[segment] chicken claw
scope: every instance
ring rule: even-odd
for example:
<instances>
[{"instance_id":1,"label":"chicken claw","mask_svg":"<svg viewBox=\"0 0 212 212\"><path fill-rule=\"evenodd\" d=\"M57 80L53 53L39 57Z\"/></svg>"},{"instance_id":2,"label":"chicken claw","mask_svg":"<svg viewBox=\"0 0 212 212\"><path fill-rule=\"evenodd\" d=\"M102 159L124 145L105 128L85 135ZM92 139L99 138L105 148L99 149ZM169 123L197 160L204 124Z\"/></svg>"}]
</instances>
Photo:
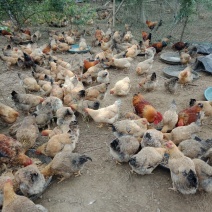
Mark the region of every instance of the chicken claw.
<instances>
[{"instance_id":1,"label":"chicken claw","mask_svg":"<svg viewBox=\"0 0 212 212\"><path fill-rule=\"evenodd\" d=\"M58 178L59 180L57 183L59 184L60 183L66 179L65 177L60 177L62 178Z\"/></svg>"},{"instance_id":2,"label":"chicken claw","mask_svg":"<svg viewBox=\"0 0 212 212\"><path fill-rule=\"evenodd\" d=\"M115 163L116 161L116 165L123 165L118 161L116 159Z\"/></svg>"},{"instance_id":3,"label":"chicken claw","mask_svg":"<svg viewBox=\"0 0 212 212\"><path fill-rule=\"evenodd\" d=\"M82 175L80 171L80 169L78 172L74 173L75 177L81 176Z\"/></svg>"}]
</instances>

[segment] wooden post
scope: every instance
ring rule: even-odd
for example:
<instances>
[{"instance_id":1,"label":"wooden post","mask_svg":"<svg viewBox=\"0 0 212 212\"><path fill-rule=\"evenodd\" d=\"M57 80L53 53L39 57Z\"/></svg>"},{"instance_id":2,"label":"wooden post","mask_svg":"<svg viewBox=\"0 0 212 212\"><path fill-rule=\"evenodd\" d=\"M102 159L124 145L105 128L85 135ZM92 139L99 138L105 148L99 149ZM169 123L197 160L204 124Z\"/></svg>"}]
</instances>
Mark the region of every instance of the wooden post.
<instances>
[{"instance_id":1,"label":"wooden post","mask_svg":"<svg viewBox=\"0 0 212 212\"><path fill-rule=\"evenodd\" d=\"M115 26L115 0L113 0L113 29Z\"/></svg>"},{"instance_id":2,"label":"wooden post","mask_svg":"<svg viewBox=\"0 0 212 212\"><path fill-rule=\"evenodd\" d=\"M185 20L184 24L180 38L180 41L182 41L185 30L185 28L186 28L189 17L187 16Z\"/></svg>"}]
</instances>

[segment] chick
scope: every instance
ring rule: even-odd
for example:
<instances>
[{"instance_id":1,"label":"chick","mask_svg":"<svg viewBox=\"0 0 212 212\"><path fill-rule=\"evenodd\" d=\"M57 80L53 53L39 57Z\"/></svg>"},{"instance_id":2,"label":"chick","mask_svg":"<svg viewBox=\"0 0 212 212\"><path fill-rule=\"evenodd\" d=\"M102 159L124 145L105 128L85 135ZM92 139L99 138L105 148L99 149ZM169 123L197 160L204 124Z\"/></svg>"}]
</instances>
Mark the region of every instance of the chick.
<instances>
[{"instance_id":1,"label":"chick","mask_svg":"<svg viewBox=\"0 0 212 212\"><path fill-rule=\"evenodd\" d=\"M103 71L99 71L97 77L97 82L100 83L109 83L109 72L106 70L101 70Z\"/></svg>"},{"instance_id":2,"label":"chick","mask_svg":"<svg viewBox=\"0 0 212 212\"><path fill-rule=\"evenodd\" d=\"M7 180L7 181L4 186L4 198L2 212L15 212L22 211L31 212L29 211L38 212L47 212L47 209L40 205L35 205L31 200L24 196L20 196L15 193L13 188L13 184L11 180Z\"/></svg>"},{"instance_id":3,"label":"chick","mask_svg":"<svg viewBox=\"0 0 212 212\"><path fill-rule=\"evenodd\" d=\"M88 156L77 153L73 153L72 151L68 150L66 151L64 151L57 153L53 159L41 172L44 176L61 175L62 177L60 181L60 182L68 178L72 175L74 174L77 176L81 175L81 172L80 172L83 168L85 163L89 160L91 161L93 160L89 157Z\"/></svg>"},{"instance_id":4,"label":"chick","mask_svg":"<svg viewBox=\"0 0 212 212\"><path fill-rule=\"evenodd\" d=\"M137 138L138 139L140 139L144 134L147 130L148 122L146 119L147 118L142 118L138 117L140 118L136 120L127 120L129 119L114 122L112 125L112 129L113 131L115 136L118 137L121 135L131 135Z\"/></svg>"},{"instance_id":5,"label":"chick","mask_svg":"<svg viewBox=\"0 0 212 212\"><path fill-rule=\"evenodd\" d=\"M87 44L85 39L84 38L80 38L79 47L80 52L81 51L86 49L87 48Z\"/></svg>"},{"instance_id":6,"label":"chick","mask_svg":"<svg viewBox=\"0 0 212 212\"><path fill-rule=\"evenodd\" d=\"M17 130L16 137L17 140L21 143L24 150L25 153L28 149L29 149L34 146L37 138L38 138L39 132L38 127L36 123L35 117L31 116L26 116L28 117L25 117L20 126Z\"/></svg>"},{"instance_id":7,"label":"chick","mask_svg":"<svg viewBox=\"0 0 212 212\"><path fill-rule=\"evenodd\" d=\"M40 85L38 85L37 81L32 77L25 76L19 73L18 74L19 78L20 78L24 88L25 88L26 92L33 91L39 91L40 89Z\"/></svg>"},{"instance_id":8,"label":"chick","mask_svg":"<svg viewBox=\"0 0 212 212\"><path fill-rule=\"evenodd\" d=\"M121 101L120 100L116 100L114 104L107 107L98 109L99 110L94 110L89 108L85 108L85 110L92 118L95 122L100 123L106 123L111 124L118 120L119 114L119 110L121 103ZM102 125L99 126L102 127Z\"/></svg>"},{"instance_id":9,"label":"chick","mask_svg":"<svg viewBox=\"0 0 212 212\"><path fill-rule=\"evenodd\" d=\"M30 112L29 111L31 108L36 106L43 102L45 100L42 97L31 94L20 94L15 91L12 91L11 96L12 94L12 100L14 101L17 108L26 112Z\"/></svg>"},{"instance_id":10,"label":"chick","mask_svg":"<svg viewBox=\"0 0 212 212\"><path fill-rule=\"evenodd\" d=\"M163 142L163 133L155 129L151 129L147 130L144 134L141 142L141 146L144 147L150 146L151 147L161 147Z\"/></svg>"},{"instance_id":11,"label":"chick","mask_svg":"<svg viewBox=\"0 0 212 212\"><path fill-rule=\"evenodd\" d=\"M196 158L197 159L193 159L193 160L195 167L195 168L199 182L199 185L198 190L203 190L207 192L212 192L212 167L205 162L201 160Z\"/></svg>"},{"instance_id":12,"label":"chick","mask_svg":"<svg viewBox=\"0 0 212 212\"><path fill-rule=\"evenodd\" d=\"M0 119L9 124L11 124L15 122L19 116L19 113L15 110L7 105L4 104L0 102Z\"/></svg>"},{"instance_id":13,"label":"chick","mask_svg":"<svg viewBox=\"0 0 212 212\"><path fill-rule=\"evenodd\" d=\"M50 102L48 102L45 106L41 106L41 108L33 113L33 114L35 117L36 123L38 127L39 128L43 128L47 126L49 127L47 128L50 128L50 124L53 118L52 108Z\"/></svg>"},{"instance_id":14,"label":"chick","mask_svg":"<svg viewBox=\"0 0 212 212\"><path fill-rule=\"evenodd\" d=\"M154 91L156 88L158 84L157 77L155 72L154 72L150 75L149 75L145 78L140 81L139 86L145 90L146 91Z\"/></svg>"},{"instance_id":15,"label":"chick","mask_svg":"<svg viewBox=\"0 0 212 212\"><path fill-rule=\"evenodd\" d=\"M76 139L72 139L72 135L70 134L73 132L64 133L55 135L51 137L47 143L45 143L37 148L36 151L37 154L43 154L47 156L53 157L59 152L65 149L67 149L72 151L75 149L76 145Z\"/></svg>"},{"instance_id":16,"label":"chick","mask_svg":"<svg viewBox=\"0 0 212 212\"><path fill-rule=\"evenodd\" d=\"M196 136L194 138L193 135L191 139L184 140L179 144L178 149L186 156L192 159L197 158L199 158L205 154L208 149L212 148L212 139L208 139L204 141Z\"/></svg>"},{"instance_id":17,"label":"chick","mask_svg":"<svg viewBox=\"0 0 212 212\"><path fill-rule=\"evenodd\" d=\"M173 77L169 79L164 82L164 86L168 92L171 92L169 93L174 94L176 91L178 87L178 82L177 84L178 80L178 77Z\"/></svg>"},{"instance_id":18,"label":"chick","mask_svg":"<svg viewBox=\"0 0 212 212\"><path fill-rule=\"evenodd\" d=\"M187 84L193 81L193 78L192 69L190 65L188 66L183 70L181 71L180 72L178 76L179 79L178 80L179 83L183 85Z\"/></svg>"},{"instance_id":19,"label":"chick","mask_svg":"<svg viewBox=\"0 0 212 212\"><path fill-rule=\"evenodd\" d=\"M122 136L118 138L117 138L110 143L110 153L113 158L118 162L128 162L131 156L133 156L138 150L140 146L140 144L136 138L132 136L128 135L124 135L126 136Z\"/></svg>"},{"instance_id":20,"label":"chick","mask_svg":"<svg viewBox=\"0 0 212 212\"><path fill-rule=\"evenodd\" d=\"M57 124L58 126L64 124L69 124L73 121L77 119L76 118L74 114L74 113L70 107L62 107L58 109L56 113L57 120Z\"/></svg>"},{"instance_id":21,"label":"chick","mask_svg":"<svg viewBox=\"0 0 212 212\"><path fill-rule=\"evenodd\" d=\"M18 184L21 191L24 195L25 196L29 196L36 195L43 192L43 191L46 186L46 182L44 177L39 171L37 166L33 164L33 165L28 166L20 169L15 173L15 177L14 178L16 183Z\"/></svg>"},{"instance_id":22,"label":"chick","mask_svg":"<svg viewBox=\"0 0 212 212\"><path fill-rule=\"evenodd\" d=\"M165 112L163 116L163 127L161 131L162 133L166 133L166 132L171 130L174 129L177 123L178 119L178 115L176 111L177 108L176 105L175 101L173 100L168 111Z\"/></svg>"},{"instance_id":23,"label":"chick","mask_svg":"<svg viewBox=\"0 0 212 212\"><path fill-rule=\"evenodd\" d=\"M101 84L87 88L84 93L83 89L80 93L80 95L82 98L85 94L85 100L95 101L98 100L103 100L106 94L106 93L109 83L101 83Z\"/></svg>"},{"instance_id":24,"label":"chick","mask_svg":"<svg viewBox=\"0 0 212 212\"><path fill-rule=\"evenodd\" d=\"M164 133L164 138L169 139L170 139L177 145L179 144L184 140L191 138L191 136L195 133L200 131L200 121L198 120L197 122L193 122L190 124L186 126L182 126L174 128L171 132L172 133Z\"/></svg>"},{"instance_id":25,"label":"chick","mask_svg":"<svg viewBox=\"0 0 212 212\"><path fill-rule=\"evenodd\" d=\"M182 52L180 54L180 58L181 64L186 65L190 63L191 61L191 57L188 53Z\"/></svg>"},{"instance_id":26,"label":"chick","mask_svg":"<svg viewBox=\"0 0 212 212\"><path fill-rule=\"evenodd\" d=\"M110 94L120 96L125 96L129 93L131 86L129 77L125 77L125 78L116 82L114 86L110 91Z\"/></svg>"},{"instance_id":27,"label":"chick","mask_svg":"<svg viewBox=\"0 0 212 212\"><path fill-rule=\"evenodd\" d=\"M189 158L183 155L183 154L172 141L168 141L165 145L166 147L166 151L169 155L168 166L170 170L173 187L172 189L175 191L178 191L183 194L192 194L196 193L198 186L198 179L195 168L194 162Z\"/></svg>"},{"instance_id":28,"label":"chick","mask_svg":"<svg viewBox=\"0 0 212 212\"><path fill-rule=\"evenodd\" d=\"M151 174L154 169L162 162L166 149L164 148L145 147L144 147L142 150L135 155L131 157L130 161L129 159L129 164L133 171L141 175Z\"/></svg>"}]
</instances>

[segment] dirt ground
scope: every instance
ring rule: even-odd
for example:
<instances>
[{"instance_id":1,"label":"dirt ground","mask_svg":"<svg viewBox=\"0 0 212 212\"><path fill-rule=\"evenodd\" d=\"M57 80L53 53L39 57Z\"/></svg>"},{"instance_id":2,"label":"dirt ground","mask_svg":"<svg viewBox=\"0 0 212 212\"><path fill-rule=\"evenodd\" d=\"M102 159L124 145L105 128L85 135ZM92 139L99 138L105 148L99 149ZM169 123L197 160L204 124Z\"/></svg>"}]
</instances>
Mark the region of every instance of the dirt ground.
<instances>
[{"instance_id":1,"label":"dirt ground","mask_svg":"<svg viewBox=\"0 0 212 212\"><path fill-rule=\"evenodd\" d=\"M108 144L115 138L112 132L106 127L101 129L97 128L97 124L91 120L86 124L79 115L80 137L75 152L85 153L91 157L93 161L86 164L81 177L73 177L59 184L55 181L36 202L48 208L49 212L112 212L141 212L145 211L152 212L174 212L178 211L189 212L199 212L201 211L210 212L212 207L212 195L202 192L198 192L194 195L185 195L169 190L172 185L169 170L159 167L150 175L142 176L130 173L130 169L129 164L117 165L110 155ZM166 92L163 84L165 79L162 70L169 65L160 61L157 55L151 72L155 71L158 77L159 85L156 91L149 93L142 91L138 87L138 83L142 77L136 75L135 70L137 63L144 60L144 57L137 57L134 61L129 71L109 69L110 75L110 85L108 91L113 87L116 81L128 76L130 77L132 87L130 93L125 97L120 98L122 102L120 118L127 112L134 110L131 103L133 94L141 92L147 100L151 102L162 114L169 108L172 99L176 100L178 111L188 107L190 98L195 98L199 100L205 100L203 93L208 86L212 86L212 76L200 71L200 78L185 88L179 88L175 96ZM24 71L14 67L12 71L7 71L4 63L0 60L0 101L14 107L10 94L12 90L23 91L17 76L17 72L25 73L30 75L30 70ZM203 139L212 138L212 124L207 120L201 128L201 132L196 135ZM118 98L107 93L107 97L101 103L101 107L110 105ZM64 55L59 54L55 54L66 61L70 61L73 55L68 53ZM48 39L46 30L42 30L43 38L38 44L42 44ZM1 125L0 132L8 134L8 127ZM2 48L6 43L5 39L1 37L0 47ZM91 56L87 53L82 55L83 59ZM170 51L169 46L164 51Z\"/></svg>"}]
</instances>

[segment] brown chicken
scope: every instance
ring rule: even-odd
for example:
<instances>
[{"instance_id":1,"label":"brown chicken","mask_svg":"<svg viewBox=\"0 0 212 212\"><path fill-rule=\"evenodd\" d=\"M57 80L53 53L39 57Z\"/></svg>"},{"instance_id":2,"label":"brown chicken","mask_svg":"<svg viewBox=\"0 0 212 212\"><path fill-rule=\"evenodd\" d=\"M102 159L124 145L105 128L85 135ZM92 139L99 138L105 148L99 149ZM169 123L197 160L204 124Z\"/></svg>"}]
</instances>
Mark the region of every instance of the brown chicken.
<instances>
[{"instance_id":1,"label":"brown chicken","mask_svg":"<svg viewBox=\"0 0 212 212\"><path fill-rule=\"evenodd\" d=\"M4 104L3 105L0 101L0 119L1 119L5 122L9 124L11 124L15 122L19 116L19 113L17 111L10 107Z\"/></svg>"},{"instance_id":2,"label":"brown chicken","mask_svg":"<svg viewBox=\"0 0 212 212\"><path fill-rule=\"evenodd\" d=\"M147 32L143 31L141 33L143 41L149 40L151 43L151 33L148 34Z\"/></svg>"},{"instance_id":3,"label":"brown chicken","mask_svg":"<svg viewBox=\"0 0 212 212\"><path fill-rule=\"evenodd\" d=\"M192 122L196 122L198 118L200 111L202 111L203 107L203 104L202 103L198 103L198 104L184 110L179 112L178 115L178 119L177 126L183 126L191 124Z\"/></svg>"},{"instance_id":4,"label":"brown chicken","mask_svg":"<svg viewBox=\"0 0 212 212\"><path fill-rule=\"evenodd\" d=\"M146 25L147 25L149 29L153 30L154 28L158 23L157 21L153 22L148 20L146 20Z\"/></svg>"},{"instance_id":5,"label":"brown chicken","mask_svg":"<svg viewBox=\"0 0 212 212\"><path fill-rule=\"evenodd\" d=\"M176 111L177 109L175 101L173 100L170 106L169 110L166 111L163 116L163 127L161 131L161 132L166 133L168 131L173 130L171 129L175 128L176 124L178 120L178 115Z\"/></svg>"},{"instance_id":6,"label":"brown chicken","mask_svg":"<svg viewBox=\"0 0 212 212\"><path fill-rule=\"evenodd\" d=\"M130 161L129 159L129 164L133 171L141 175L151 174L152 172L162 161L163 160L166 149L164 148L145 147L142 150L135 155L131 157Z\"/></svg>"},{"instance_id":7,"label":"brown chicken","mask_svg":"<svg viewBox=\"0 0 212 212\"><path fill-rule=\"evenodd\" d=\"M156 53L158 53L162 51L164 47L168 46L167 45L167 42L163 41L162 42L152 43L154 44L150 45L156 49Z\"/></svg>"},{"instance_id":8,"label":"brown chicken","mask_svg":"<svg viewBox=\"0 0 212 212\"><path fill-rule=\"evenodd\" d=\"M21 32L31 36L31 31L28 29L20 29Z\"/></svg>"},{"instance_id":9,"label":"brown chicken","mask_svg":"<svg viewBox=\"0 0 212 212\"><path fill-rule=\"evenodd\" d=\"M189 45L189 43L185 42L180 42L182 41L178 42L174 44L173 43L172 49L179 51L183 50L183 49L188 47Z\"/></svg>"},{"instance_id":10,"label":"brown chicken","mask_svg":"<svg viewBox=\"0 0 212 212\"><path fill-rule=\"evenodd\" d=\"M3 36L7 35L11 35L13 34L6 30L0 30L0 35L4 35Z\"/></svg>"},{"instance_id":11,"label":"brown chicken","mask_svg":"<svg viewBox=\"0 0 212 212\"><path fill-rule=\"evenodd\" d=\"M110 153L113 158L119 163L120 162L128 162L131 157L132 156L139 150L140 144L138 140L134 137L130 135L126 135L115 139L110 143Z\"/></svg>"},{"instance_id":12,"label":"brown chicken","mask_svg":"<svg viewBox=\"0 0 212 212\"><path fill-rule=\"evenodd\" d=\"M99 40L97 41L101 41L103 37L102 30L98 29L100 28L98 26L95 32L95 38Z\"/></svg>"},{"instance_id":13,"label":"brown chicken","mask_svg":"<svg viewBox=\"0 0 212 212\"><path fill-rule=\"evenodd\" d=\"M41 172L45 177L55 175L61 175L62 177L59 182L63 182L62 181L71 177L71 175L80 176L81 174L81 170L83 169L84 165L88 160L92 161L93 160L89 157L88 156L77 153L71 153L73 152L69 150L65 150L67 151L64 151L57 153L53 159Z\"/></svg>"},{"instance_id":14,"label":"brown chicken","mask_svg":"<svg viewBox=\"0 0 212 212\"><path fill-rule=\"evenodd\" d=\"M44 212L48 210L43 207L44 206L39 205L35 205L31 200L24 196L20 196L15 193L13 188L13 184L11 180L7 180L7 181L4 186L4 198L2 212L16 212L21 211L30 212Z\"/></svg>"},{"instance_id":15,"label":"brown chicken","mask_svg":"<svg viewBox=\"0 0 212 212\"><path fill-rule=\"evenodd\" d=\"M16 138L22 145L24 152L25 152L29 149L34 146L37 138L38 138L39 132L38 127L36 123L35 117L31 116L26 116L28 117L25 117L21 124L21 126L17 129Z\"/></svg>"},{"instance_id":16,"label":"brown chicken","mask_svg":"<svg viewBox=\"0 0 212 212\"><path fill-rule=\"evenodd\" d=\"M88 59L90 60L84 60L84 70L88 70L90 67L94 66L99 63L99 60L92 60Z\"/></svg>"},{"instance_id":17,"label":"brown chicken","mask_svg":"<svg viewBox=\"0 0 212 212\"><path fill-rule=\"evenodd\" d=\"M141 94L139 93L140 94L135 94L132 101L133 106L137 115L143 118L146 118L149 123L152 123L157 124L161 122L163 118L161 113L156 110L149 102L145 100Z\"/></svg>"},{"instance_id":18,"label":"brown chicken","mask_svg":"<svg viewBox=\"0 0 212 212\"><path fill-rule=\"evenodd\" d=\"M69 150L73 151L75 149L76 145L76 140L72 139L72 132L68 133L66 133L55 135L52 137L50 139L47 143L45 143L39 147L37 148L36 153L39 154L43 154L47 156L54 157L57 153L62 151L65 150Z\"/></svg>"},{"instance_id":19,"label":"brown chicken","mask_svg":"<svg viewBox=\"0 0 212 212\"><path fill-rule=\"evenodd\" d=\"M192 194L196 193L198 186L198 178L195 170L195 166L193 161L189 158L183 155L183 154L172 141L169 141L165 144L167 151L166 151L169 155L168 166L170 170L171 174L172 181L173 187L172 189L175 191L178 191L183 194Z\"/></svg>"},{"instance_id":20,"label":"brown chicken","mask_svg":"<svg viewBox=\"0 0 212 212\"><path fill-rule=\"evenodd\" d=\"M20 142L17 141L10 137L3 135L5 134L0 134L0 162L5 163L14 164L18 164L26 166L32 164L32 160L27 156L23 153L23 148Z\"/></svg>"}]
</instances>

